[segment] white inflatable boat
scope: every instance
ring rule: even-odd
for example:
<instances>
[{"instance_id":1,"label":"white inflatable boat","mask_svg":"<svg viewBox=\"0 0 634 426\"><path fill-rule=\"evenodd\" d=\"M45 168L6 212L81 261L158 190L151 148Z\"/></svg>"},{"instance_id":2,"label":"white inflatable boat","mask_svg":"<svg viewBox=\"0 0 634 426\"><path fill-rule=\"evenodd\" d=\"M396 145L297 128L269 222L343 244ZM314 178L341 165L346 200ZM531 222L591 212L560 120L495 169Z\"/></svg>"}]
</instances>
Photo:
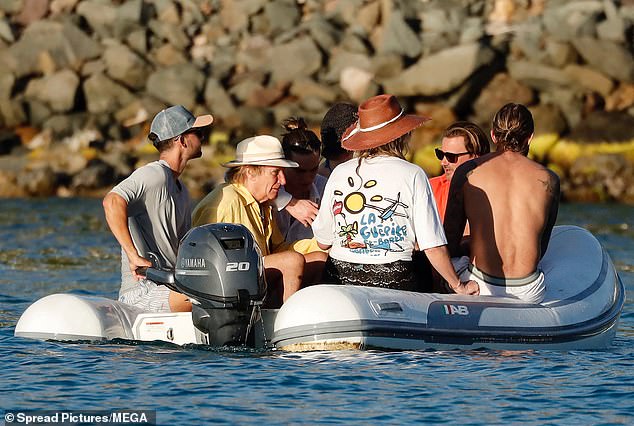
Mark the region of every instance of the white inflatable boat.
<instances>
[{"instance_id":1,"label":"white inflatable boat","mask_svg":"<svg viewBox=\"0 0 634 426\"><path fill-rule=\"evenodd\" d=\"M182 277L202 277L203 273L180 268L165 279L199 302L193 313L156 314L143 312L117 301L66 294L51 295L37 301L26 310L16 325L15 335L28 338L81 341L124 339L151 341L160 340L181 344L192 343L221 345L227 342L297 351L308 350L361 349L375 348L392 350L478 348L505 349L603 349L609 347L614 337L625 298L623 286L608 255L594 236L584 229L572 226L557 226L553 231L548 250L540 265L545 274L547 293L542 304L528 304L515 299L483 296L479 297L405 292L371 287L316 285L297 292L278 310L260 309L256 302L241 316L248 319L248 324L237 327L226 336L217 330L234 321L222 320L220 326L210 325L215 316L226 316L225 310L242 304L240 294L227 295L222 301L217 295L208 297L215 302L222 302L222 311L204 301L206 294ZM225 257L214 263L229 262ZM199 265L206 262L188 262Z\"/></svg>"}]
</instances>

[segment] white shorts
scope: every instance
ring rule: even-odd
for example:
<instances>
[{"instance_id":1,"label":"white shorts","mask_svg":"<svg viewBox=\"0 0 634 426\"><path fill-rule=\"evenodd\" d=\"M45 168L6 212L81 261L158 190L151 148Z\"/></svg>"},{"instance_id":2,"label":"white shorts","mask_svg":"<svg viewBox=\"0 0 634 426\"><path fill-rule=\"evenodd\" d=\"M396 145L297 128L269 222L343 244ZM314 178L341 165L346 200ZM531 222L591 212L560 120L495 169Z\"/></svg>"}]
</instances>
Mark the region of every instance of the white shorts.
<instances>
[{"instance_id":1,"label":"white shorts","mask_svg":"<svg viewBox=\"0 0 634 426\"><path fill-rule=\"evenodd\" d=\"M545 290L544 275L542 271L535 271L534 273L522 278L502 278L489 275L478 269L475 265L471 264L467 256L458 258L452 258L452 263L461 281L474 280L479 284L480 290L480 295L485 295L517 298L529 303L533 303L537 304L543 301L545 294Z\"/></svg>"},{"instance_id":2,"label":"white shorts","mask_svg":"<svg viewBox=\"0 0 634 426\"><path fill-rule=\"evenodd\" d=\"M146 279L141 279L133 288L119 294L119 301L136 307L148 312L171 312L169 301L170 289L163 285L158 285L153 282Z\"/></svg>"}]
</instances>

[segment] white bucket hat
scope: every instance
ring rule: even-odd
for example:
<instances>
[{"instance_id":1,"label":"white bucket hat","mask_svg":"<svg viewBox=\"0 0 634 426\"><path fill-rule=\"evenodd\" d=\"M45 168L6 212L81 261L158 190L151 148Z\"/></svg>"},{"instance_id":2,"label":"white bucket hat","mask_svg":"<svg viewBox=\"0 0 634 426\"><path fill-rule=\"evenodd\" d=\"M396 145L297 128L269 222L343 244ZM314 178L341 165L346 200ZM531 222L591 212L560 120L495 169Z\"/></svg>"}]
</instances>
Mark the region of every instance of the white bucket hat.
<instances>
[{"instance_id":1,"label":"white bucket hat","mask_svg":"<svg viewBox=\"0 0 634 426\"><path fill-rule=\"evenodd\" d=\"M265 135L261 135L245 139L238 144L236 150L236 159L222 165L225 167L235 167L245 165L270 166L281 167L298 167L298 163L286 159L280 142L276 137Z\"/></svg>"}]
</instances>

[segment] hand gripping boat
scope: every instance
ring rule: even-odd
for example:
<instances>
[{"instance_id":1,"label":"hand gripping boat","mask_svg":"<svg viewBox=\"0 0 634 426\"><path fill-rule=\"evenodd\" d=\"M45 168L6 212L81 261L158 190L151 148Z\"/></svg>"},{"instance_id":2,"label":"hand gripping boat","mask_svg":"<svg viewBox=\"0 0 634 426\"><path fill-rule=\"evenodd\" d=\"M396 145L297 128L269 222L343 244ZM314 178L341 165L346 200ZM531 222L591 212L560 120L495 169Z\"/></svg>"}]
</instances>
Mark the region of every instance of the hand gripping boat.
<instances>
[{"instance_id":1,"label":"hand gripping boat","mask_svg":"<svg viewBox=\"0 0 634 426\"><path fill-rule=\"evenodd\" d=\"M289 298L279 311L259 309L265 290L260 256L251 236L242 225L216 224L192 229L181 243L175 272L149 268L148 276L190 296L194 302L193 313L146 313L117 301L66 294L51 295L37 301L26 310L16 326L15 336L42 339L69 340L106 340L110 339L163 340L178 344L198 343L216 346L229 345L250 345L292 350L368 349L461 349L481 348L504 349L607 349L614 337L625 298L623 286L609 257L594 236L584 229L572 226L555 226L548 250L540 265L545 274L547 292L542 304L529 304L510 298L415 293L371 287L316 285L301 290Z\"/></svg>"}]
</instances>

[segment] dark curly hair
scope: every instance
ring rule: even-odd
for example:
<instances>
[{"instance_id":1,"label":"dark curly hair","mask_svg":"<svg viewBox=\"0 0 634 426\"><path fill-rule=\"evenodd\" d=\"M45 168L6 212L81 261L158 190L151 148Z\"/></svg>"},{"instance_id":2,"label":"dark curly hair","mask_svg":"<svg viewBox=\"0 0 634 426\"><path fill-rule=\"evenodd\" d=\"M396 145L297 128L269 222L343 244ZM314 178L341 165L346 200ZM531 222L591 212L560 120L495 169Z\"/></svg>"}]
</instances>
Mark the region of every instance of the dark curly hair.
<instances>
[{"instance_id":1,"label":"dark curly hair","mask_svg":"<svg viewBox=\"0 0 634 426\"><path fill-rule=\"evenodd\" d=\"M323 146L322 156L328 159L331 159L346 151L341 146L341 138L346 129L357 121L358 117L357 112L357 107L349 103L340 102L333 105L326 113L323 118L321 125L321 138Z\"/></svg>"}]
</instances>

